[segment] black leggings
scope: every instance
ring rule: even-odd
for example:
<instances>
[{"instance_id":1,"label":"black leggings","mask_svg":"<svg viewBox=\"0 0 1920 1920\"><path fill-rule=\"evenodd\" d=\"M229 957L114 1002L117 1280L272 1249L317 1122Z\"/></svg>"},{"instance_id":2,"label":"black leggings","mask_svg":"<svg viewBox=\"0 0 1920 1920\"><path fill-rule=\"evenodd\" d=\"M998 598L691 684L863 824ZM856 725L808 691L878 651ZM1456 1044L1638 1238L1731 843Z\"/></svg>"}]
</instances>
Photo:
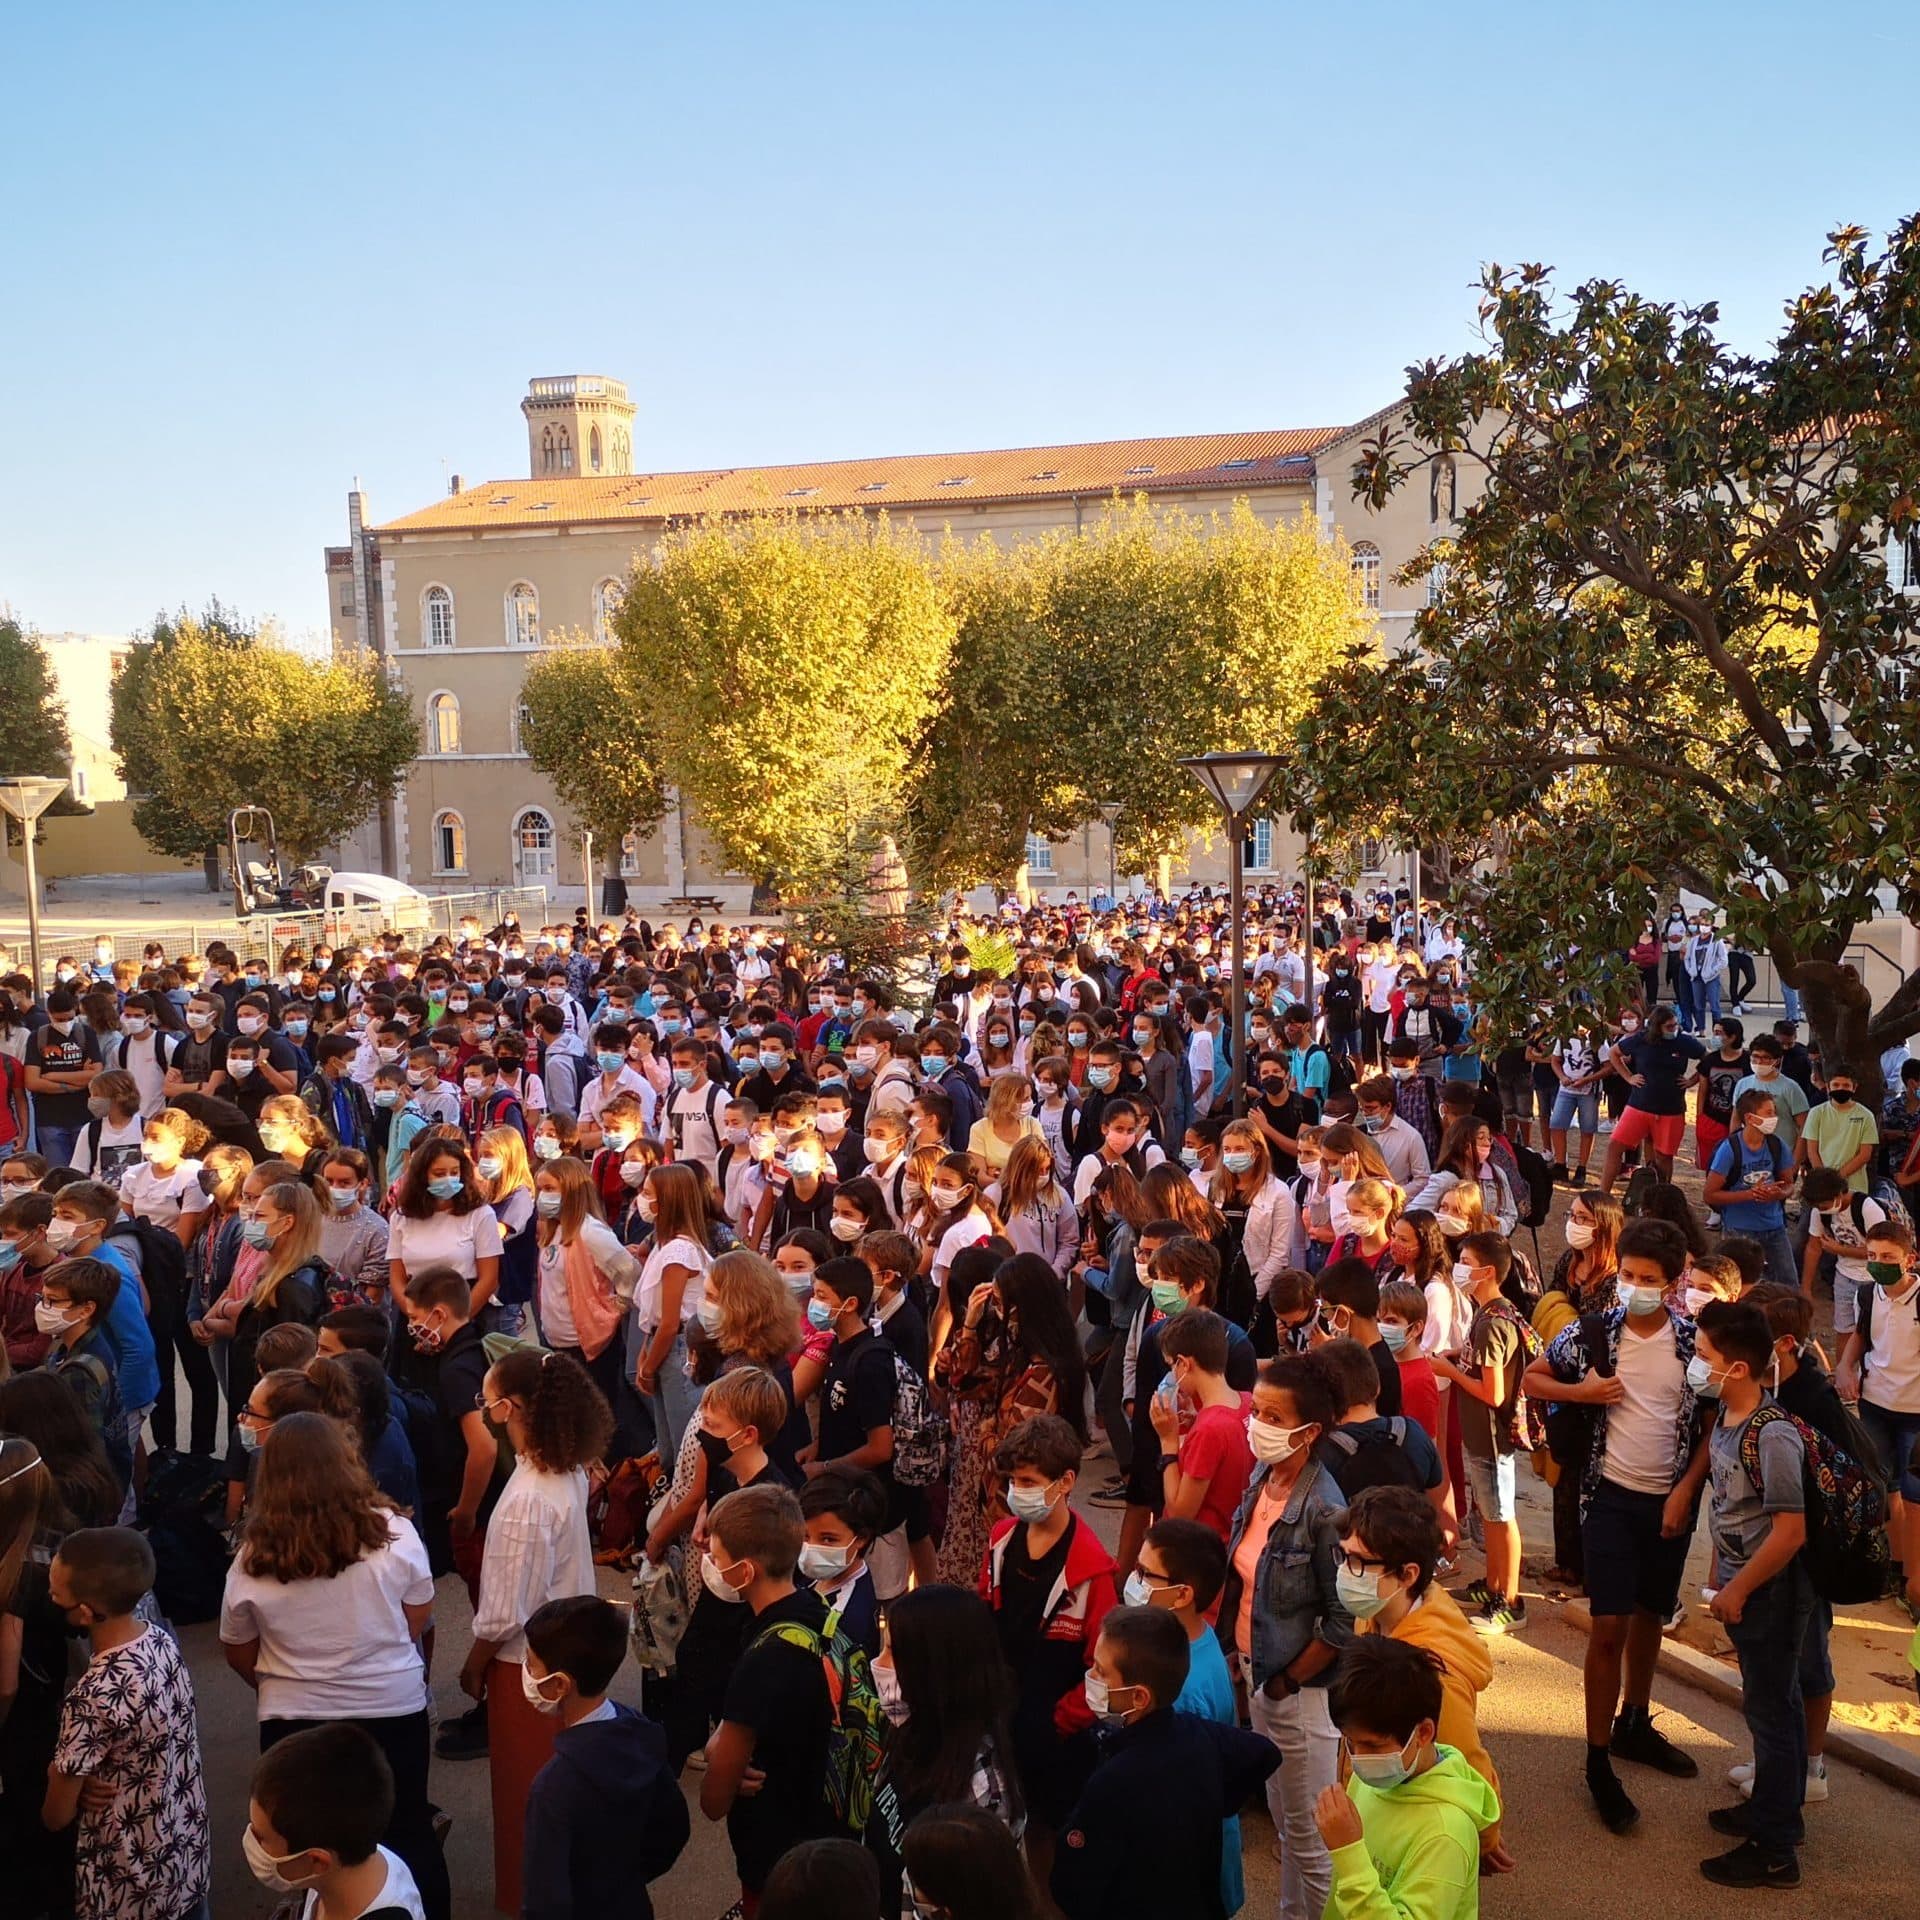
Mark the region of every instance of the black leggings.
<instances>
[{"instance_id":1,"label":"black leggings","mask_svg":"<svg viewBox=\"0 0 1920 1920\"><path fill-rule=\"evenodd\" d=\"M219 1420L219 1388L210 1351L193 1338L183 1303L156 1287L150 1291L149 1327L155 1347L160 1383L150 1420L155 1450L175 1450L178 1436L175 1355L186 1378L190 1396L190 1452L208 1458L216 1451Z\"/></svg>"},{"instance_id":2,"label":"black leggings","mask_svg":"<svg viewBox=\"0 0 1920 1920\"><path fill-rule=\"evenodd\" d=\"M394 1780L394 1807L382 1842L406 1863L420 1891L427 1920L451 1920L451 1890L445 1858L433 1826L433 1810L428 1794L430 1747L428 1715L424 1707L410 1715L376 1717L341 1716L373 1738L388 1761ZM332 1722L313 1719L267 1719L260 1723L260 1745L263 1753L284 1738Z\"/></svg>"}]
</instances>

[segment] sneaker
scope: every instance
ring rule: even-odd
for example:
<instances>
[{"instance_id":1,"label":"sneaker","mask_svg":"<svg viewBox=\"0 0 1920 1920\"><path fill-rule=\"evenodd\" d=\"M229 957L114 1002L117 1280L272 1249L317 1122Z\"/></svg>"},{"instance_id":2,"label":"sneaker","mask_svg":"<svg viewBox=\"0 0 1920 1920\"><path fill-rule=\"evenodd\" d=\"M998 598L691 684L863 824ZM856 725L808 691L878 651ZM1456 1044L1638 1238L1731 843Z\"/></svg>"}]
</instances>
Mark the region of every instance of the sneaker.
<instances>
[{"instance_id":1,"label":"sneaker","mask_svg":"<svg viewBox=\"0 0 1920 1920\"><path fill-rule=\"evenodd\" d=\"M1569 1183L1570 1187L1576 1190L1584 1188L1587 1184L1588 1170L1584 1165L1574 1168Z\"/></svg>"},{"instance_id":2,"label":"sneaker","mask_svg":"<svg viewBox=\"0 0 1920 1920\"><path fill-rule=\"evenodd\" d=\"M1630 1724L1624 1714L1615 1720L1609 1745L1610 1754L1618 1758L1649 1766L1672 1777L1691 1778L1698 1774L1698 1762L1658 1731L1649 1715L1637 1715Z\"/></svg>"},{"instance_id":3,"label":"sneaker","mask_svg":"<svg viewBox=\"0 0 1920 1920\"><path fill-rule=\"evenodd\" d=\"M1477 1578L1463 1588L1453 1591L1451 1596L1466 1610L1485 1607L1491 1603L1494 1597L1484 1578Z\"/></svg>"},{"instance_id":4,"label":"sneaker","mask_svg":"<svg viewBox=\"0 0 1920 1920\"><path fill-rule=\"evenodd\" d=\"M1684 1602L1677 1601L1672 1613L1662 1626L1662 1635L1669 1635L1679 1632L1686 1624L1688 1616Z\"/></svg>"},{"instance_id":5,"label":"sneaker","mask_svg":"<svg viewBox=\"0 0 1920 1920\"><path fill-rule=\"evenodd\" d=\"M1734 1838L1750 1838L1752 1833L1752 1812L1747 1805L1713 1809L1707 1815L1708 1825L1716 1832Z\"/></svg>"},{"instance_id":6,"label":"sneaker","mask_svg":"<svg viewBox=\"0 0 1920 1920\"><path fill-rule=\"evenodd\" d=\"M1749 1839L1727 1852L1700 1862L1701 1874L1716 1884L1737 1889L1798 1888L1801 1877L1796 1855L1791 1851L1780 1853L1766 1851Z\"/></svg>"},{"instance_id":7,"label":"sneaker","mask_svg":"<svg viewBox=\"0 0 1920 1920\"><path fill-rule=\"evenodd\" d=\"M1513 1601L1491 1600L1470 1616L1470 1623L1475 1631L1484 1635L1495 1636L1519 1630L1525 1626L1527 1617L1525 1600L1516 1597Z\"/></svg>"},{"instance_id":8,"label":"sneaker","mask_svg":"<svg viewBox=\"0 0 1920 1920\"><path fill-rule=\"evenodd\" d=\"M1803 1805L1825 1803L1830 1797L1830 1784L1824 1760L1810 1760L1803 1788ZM1750 1799L1754 1789L1754 1767L1749 1763L1729 1770L1729 1781L1744 1799Z\"/></svg>"},{"instance_id":9,"label":"sneaker","mask_svg":"<svg viewBox=\"0 0 1920 1920\"><path fill-rule=\"evenodd\" d=\"M434 1741L434 1751L440 1758L448 1760L463 1760L487 1757L489 1746L486 1707L482 1703L443 1725Z\"/></svg>"},{"instance_id":10,"label":"sneaker","mask_svg":"<svg viewBox=\"0 0 1920 1920\"><path fill-rule=\"evenodd\" d=\"M1565 1183L1569 1177L1569 1169L1565 1164L1556 1162L1552 1164L1551 1172L1553 1180L1557 1183Z\"/></svg>"},{"instance_id":11,"label":"sneaker","mask_svg":"<svg viewBox=\"0 0 1920 1920\"><path fill-rule=\"evenodd\" d=\"M1603 1775L1589 1772L1586 1783L1600 1817L1610 1832L1619 1835L1630 1831L1640 1819L1640 1811L1610 1767Z\"/></svg>"},{"instance_id":12,"label":"sneaker","mask_svg":"<svg viewBox=\"0 0 1920 1920\"><path fill-rule=\"evenodd\" d=\"M1089 1504L1106 1508L1124 1508L1128 1502L1127 1490L1123 1483L1098 1489L1089 1496Z\"/></svg>"}]
</instances>

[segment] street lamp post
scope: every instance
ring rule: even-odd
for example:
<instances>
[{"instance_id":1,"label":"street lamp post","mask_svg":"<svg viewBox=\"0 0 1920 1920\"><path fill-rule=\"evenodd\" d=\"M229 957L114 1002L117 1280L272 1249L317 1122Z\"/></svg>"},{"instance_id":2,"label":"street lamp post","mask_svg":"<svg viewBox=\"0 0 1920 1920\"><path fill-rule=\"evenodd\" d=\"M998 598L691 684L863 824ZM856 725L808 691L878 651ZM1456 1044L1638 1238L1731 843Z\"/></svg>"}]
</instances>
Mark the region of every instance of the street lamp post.
<instances>
[{"instance_id":1,"label":"street lamp post","mask_svg":"<svg viewBox=\"0 0 1920 1920\"><path fill-rule=\"evenodd\" d=\"M1314 853L1312 816L1309 810L1300 816L1304 841L1303 857L1305 877L1305 1002L1307 1007L1309 1044L1315 1028L1314 959L1317 925L1314 896Z\"/></svg>"},{"instance_id":2,"label":"street lamp post","mask_svg":"<svg viewBox=\"0 0 1920 1920\"><path fill-rule=\"evenodd\" d=\"M1117 839L1116 834L1117 820L1124 809L1123 803L1116 801L1098 803L1097 810L1105 825L1108 833L1109 875L1108 895L1110 912L1117 904Z\"/></svg>"},{"instance_id":3,"label":"street lamp post","mask_svg":"<svg viewBox=\"0 0 1920 1920\"><path fill-rule=\"evenodd\" d=\"M44 986L39 913L39 888L33 830L38 817L67 789L68 781L54 777L14 776L0 778L0 811L22 823L30 953L34 990L37 996Z\"/></svg>"},{"instance_id":4,"label":"street lamp post","mask_svg":"<svg viewBox=\"0 0 1920 1920\"><path fill-rule=\"evenodd\" d=\"M1181 758L1178 762L1208 793L1224 815L1229 851L1229 906L1231 939L1230 1022L1232 1073L1232 1117L1238 1120L1244 1113L1245 1077L1241 1069L1246 1041L1244 964L1243 843L1244 824L1282 761L1280 755L1215 753Z\"/></svg>"}]
</instances>

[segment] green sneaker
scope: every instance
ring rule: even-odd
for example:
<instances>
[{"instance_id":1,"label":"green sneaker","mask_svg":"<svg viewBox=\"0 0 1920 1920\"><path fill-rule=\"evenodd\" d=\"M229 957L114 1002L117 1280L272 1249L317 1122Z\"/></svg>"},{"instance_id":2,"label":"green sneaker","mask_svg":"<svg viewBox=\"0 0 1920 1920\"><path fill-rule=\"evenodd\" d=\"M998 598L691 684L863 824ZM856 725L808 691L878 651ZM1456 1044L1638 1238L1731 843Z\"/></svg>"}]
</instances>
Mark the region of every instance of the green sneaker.
<instances>
[{"instance_id":1,"label":"green sneaker","mask_svg":"<svg viewBox=\"0 0 1920 1920\"><path fill-rule=\"evenodd\" d=\"M1524 1600L1517 1597L1511 1602L1493 1598L1469 1616L1471 1626L1477 1632L1489 1636L1501 1635L1521 1629L1526 1625L1527 1613Z\"/></svg>"},{"instance_id":2,"label":"green sneaker","mask_svg":"<svg viewBox=\"0 0 1920 1920\"><path fill-rule=\"evenodd\" d=\"M1452 1591L1452 1596L1462 1607L1463 1611L1482 1609L1491 1604L1495 1597L1483 1577L1474 1580L1464 1588Z\"/></svg>"}]
</instances>

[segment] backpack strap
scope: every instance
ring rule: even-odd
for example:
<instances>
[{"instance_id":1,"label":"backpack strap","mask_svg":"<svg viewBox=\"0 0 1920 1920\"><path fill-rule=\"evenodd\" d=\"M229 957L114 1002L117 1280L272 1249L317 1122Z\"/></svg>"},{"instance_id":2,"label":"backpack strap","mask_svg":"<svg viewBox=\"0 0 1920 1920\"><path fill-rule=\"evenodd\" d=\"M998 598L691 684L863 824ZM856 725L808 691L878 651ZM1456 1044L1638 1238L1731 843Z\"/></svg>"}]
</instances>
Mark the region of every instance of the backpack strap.
<instances>
[{"instance_id":1,"label":"backpack strap","mask_svg":"<svg viewBox=\"0 0 1920 1920\"><path fill-rule=\"evenodd\" d=\"M1342 1427L1336 1426L1324 1436L1325 1441L1351 1457L1357 1457L1359 1442Z\"/></svg>"},{"instance_id":2,"label":"backpack strap","mask_svg":"<svg viewBox=\"0 0 1920 1920\"><path fill-rule=\"evenodd\" d=\"M1790 1417L1782 1408L1771 1402L1763 1402L1746 1421L1739 1442L1739 1459L1757 1494L1764 1491L1759 1454L1759 1435L1762 1428Z\"/></svg>"},{"instance_id":3,"label":"backpack strap","mask_svg":"<svg viewBox=\"0 0 1920 1920\"><path fill-rule=\"evenodd\" d=\"M1407 1422L1403 1416L1392 1416L1389 1423L1391 1437L1395 1445L1404 1449L1407 1441Z\"/></svg>"}]
</instances>

